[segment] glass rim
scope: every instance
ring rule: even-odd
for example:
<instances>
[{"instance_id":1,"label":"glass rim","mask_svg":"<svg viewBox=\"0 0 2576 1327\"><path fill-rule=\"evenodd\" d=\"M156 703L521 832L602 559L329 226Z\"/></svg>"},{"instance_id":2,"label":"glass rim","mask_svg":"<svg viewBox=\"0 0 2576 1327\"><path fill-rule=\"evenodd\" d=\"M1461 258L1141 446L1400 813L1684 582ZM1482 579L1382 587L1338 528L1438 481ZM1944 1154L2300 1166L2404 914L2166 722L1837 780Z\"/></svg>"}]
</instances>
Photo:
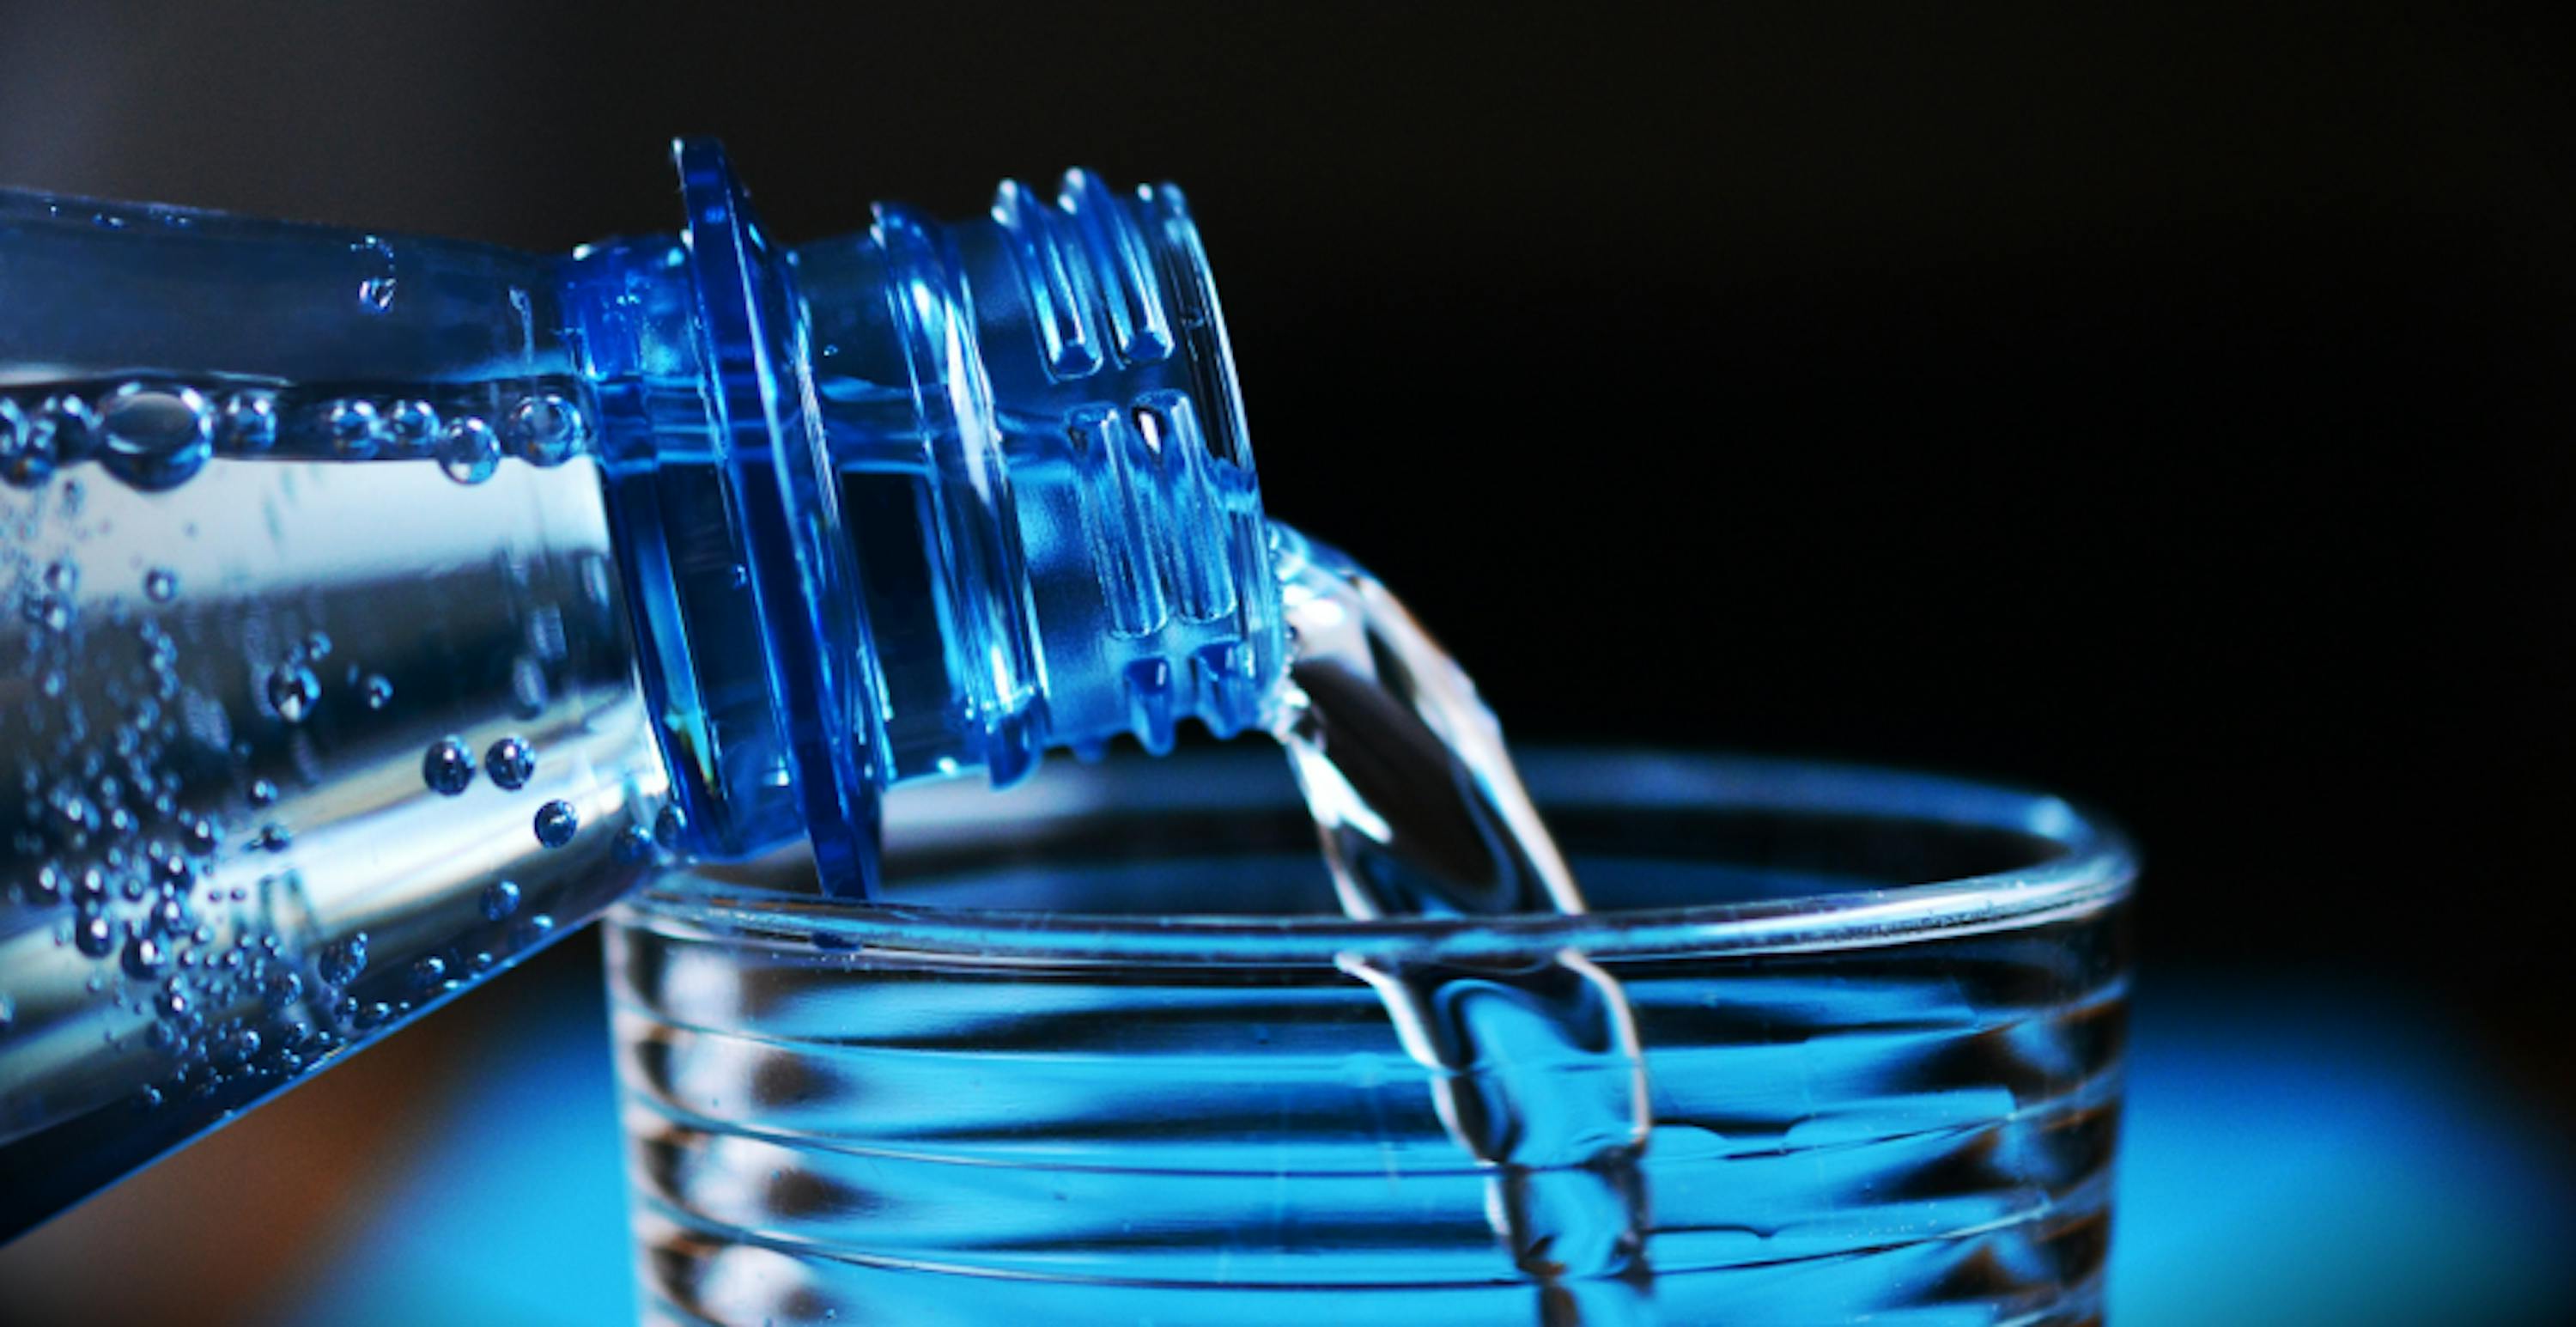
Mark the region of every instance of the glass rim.
<instances>
[{"instance_id":1,"label":"glass rim","mask_svg":"<svg viewBox=\"0 0 2576 1327\"><path fill-rule=\"evenodd\" d=\"M1830 762L1637 748L1541 747L1520 754L1520 765L1540 807L1639 812L1706 810L1877 819L1939 829L2012 832L2055 846L2044 859L2009 869L1903 885L1659 908L1495 917L1354 919L1328 914L1114 914L852 902L766 889L676 869L636 892L624 906L658 928L674 927L734 941L1009 962L1049 961L1155 965L1340 965L1356 960L1481 963L1533 961L1571 947L1595 959L1802 953L1877 947L2038 926L2102 911L2129 895L2139 863L2126 835L2109 821L2061 797L1963 777ZM1159 760L1114 760L1062 774L1035 799L1037 824L1124 813L1141 804L1199 812L1275 809L1243 794L1263 786L1253 767L1278 768L1284 757L1268 749L1185 753ZM944 820L961 836L989 830L993 791L961 781L922 800L921 824L935 834Z\"/></svg>"}]
</instances>

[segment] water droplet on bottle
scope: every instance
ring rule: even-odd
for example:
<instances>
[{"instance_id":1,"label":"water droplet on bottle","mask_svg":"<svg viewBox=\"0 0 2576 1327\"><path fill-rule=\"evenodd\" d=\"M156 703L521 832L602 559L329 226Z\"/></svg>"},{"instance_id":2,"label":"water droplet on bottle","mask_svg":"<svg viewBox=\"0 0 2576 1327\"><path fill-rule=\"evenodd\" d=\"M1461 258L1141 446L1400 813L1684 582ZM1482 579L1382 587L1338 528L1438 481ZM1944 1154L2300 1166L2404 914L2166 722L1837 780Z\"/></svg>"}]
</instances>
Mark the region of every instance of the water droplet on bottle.
<instances>
[{"instance_id":1,"label":"water droplet on bottle","mask_svg":"<svg viewBox=\"0 0 2576 1327\"><path fill-rule=\"evenodd\" d=\"M192 387L130 382L117 387L107 398L97 416L96 431L104 446L107 467L134 488L158 492L175 487L195 475L212 455L215 413L210 403Z\"/></svg>"},{"instance_id":2,"label":"water droplet on bottle","mask_svg":"<svg viewBox=\"0 0 2576 1327\"><path fill-rule=\"evenodd\" d=\"M524 787L533 773L537 757L533 747L517 736L508 736L497 741L488 749L485 760L485 770L496 785L504 789L514 791Z\"/></svg>"},{"instance_id":3,"label":"water droplet on bottle","mask_svg":"<svg viewBox=\"0 0 2576 1327\"><path fill-rule=\"evenodd\" d=\"M429 402L421 400L403 400L393 404L385 415L383 430L391 454L406 457L431 456L438 438L440 421L437 411Z\"/></svg>"},{"instance_id":4,"label":"water droplet on bottle","mask_svg":"<svg viewBox=\"0 0 2576 1327\"><path fill-rule=\"evenodd\" d=\"M437 455L443 471L454 482L469 485L478 484L492 477L502 457L502 443L496 431L481 418L468 416L451 422L441 434Z\"/></svg>"},{"instance_id":5,"label":"water droplet on bottle","mask_svg":"<svg viewBox=\"0 0 2576 1327\"><path fill-rule=\"evenodd\" d=\"M272 670L266 681L266 696L278 716L289 723L300 723L311 713L320 696L320 682L311 670L299 664L285 662Z\"/></svg>"},{"instance_id":6,"label":"water droplet on bottle","mask_svg":"<svg viewBox=\"0 0 2576 1327\"><path fill-rule=\"evenodd\" d=\"M46 398L33 422L33 429L57 463L67 465L86 459L96 450L98 441L99 412L88 400L79 394L65 393Z\"/></svg>"},{"instance_id":7,"label":"water droplet on bottle","mask_svg":"<svg viewBox=\"0 0 2576 1327\"><path fill-rule=\"evenodd\" d=\"M0 479L20 488L35 488L50 478L58 465L70 464L87 456L93 445L95 416L84 399L68 394L48 398L31 416L11 402L4 416L9 426L0 430Z\"/></svg>"},{"instance_id":8,"label":"water droplet on bottle","mask_svg":"<svg viewBox=\"0 0 2576 1327\"><path fill-rule=\"evenodd\" d=\"M50 455L32 446L23 443L0 450L0 480L22 489L35 489L51 476L55 468Z\"/></svg>"},{"instance_id":9,"label":"water droplet on bottle","mask_svg":"<svg viewBox=\"0 0 2576 1327\"><path fill-rule=\"evenodd\" d=\"M388 312L394 301L397 284L396 278L391 277L368 278L359 284L358 295L360 302L374 313Z\"/></svg>"},{"instance_id":10,"label":"water droplet on bottle","mask_svg":"<svg viewBox=\"0 0 2576 1327\"><path fill-rule=\"evenodd\" d=\"M424 755L422 767L424 782L432 790L444 796L455 796L464 792L470 784L475 772L475 761L470 749L458 738L451 736L432 744Z\"/></svg>"},{"instance_id":11,"label":"water droplet on bottle","mask_svg":"<svg viewBox=\"0 0 2576 1327\"><path fill-rule=\"evenodd\" d=\"M311 662L318 662L329 657L333 649L332 637L321 631L317 630L307 634L301 646L304 657Z\"/></svg>"},{"instance_id":12,"label":"water droplet on bottle","mask_svg":"<svg viewBox=\"0 0 2576 1327\"><path fill-rule=\"evenodd\" d=\"M383 710L393 697L393 686L383 675L370 674L362 681L361 688L365 703L370 710Z\"/></svg>"},{"instance_id":13,"label":"water droplet on bottle","mask_svg":"<svg viewBox=\"0 0 2576 1327\"><path fill-rule=\"evenodd\" d=\"M105 958L114 948L115 930L104 916L96 913L87 913L76 920L73 932L75 943L80 952L93 959Z\"/></svg>"},{"instance_id":14,"label":"water droplet on bottle","mask_svg":"<svg viewBox=\"0 0 2576 1327\"><path fill-rule=\"evenodd\" d=\"M665 852L678 852L688 827L685 814L677 803L667 803L657 812L653 821L652 834L655 845Z\"/></svg>"},{"instance_id":15,"label":"water droplet on bottle","mask_svg":"<svg viewBox=\"0 0 2576 1327\"><path fill-rule=\"evenodd\" d=\"M223 449L236 454L258 454L269 450L274 444L277 432L277 418L274 396L258 392L237 392L225 399L219 421L219 441Z\"/></svg>"},{"instance_id":16,"label":"water droplet on bottle","mask_svg":"<svg viewBox=\"0 0 2576 1327\"><path fill-rule=\"evenodd\" d=\"M513 914L518 908L521 898L521 888L512 881L500 880L487 886L481 896L481 911L488 921L501 921Z\"/></svg>"},{"instance_id":17,"label":"water droplet on bottle","mask_svg":"<svg viewBox=\"0 0 2576 1327\"><path fill-rule=\"evenodd\" d=\"M59 669L48 669L40 679L39 685L41 693L48 698L59 698L66 686L66 678Z\"/></svg>"},{"instance_id":18,"label":"water droplet on bottle","mask_svg":"<svg viewBox=\"0 0 2576 1327\"><path fill-rule=\"evenodd\" d=\"M546 392L521 400L509 416L509 432L515 451L524 459L540 467L558 466L578 451L587 439L588 425L578 406L559 393Z\"/></svg>"},{"instance_id":19,"label":"water droplet on bottle","mask_svg":"<svg viewBox=\"0 0 2576 1327\"><path fill-rule=\"evenodd\" d=\"M334 403L326 414L326 427L336 454L344 460L361 460L373 457L385 439L385 423L378 409L372 402L361 399L349 399Z\"/></svg>"},{"instance_id":20,"label":"water droplet on bottle","mask_svg":"<svg viewBox=\"0 0 2576 1327\"><path fill-rule=\"evenodd\" d=\"M171 852L166 844L157 841L151 846L153 879L163 889L185 889L193 886L197 877L197 868L185 858Z\"/></svg>"},{"instance_id":21,"label":"water droplet on bottle","mask_svg":"<svg viewBox=\"0 0 2576 1327\"><path fill-rule=\"evenodd\" d=\"M25 602L23 613L30 621L50 631L59 633L68 630L74 618L71 602L63 596L46 593L34 596Z\"/></svg>"},{"instance_id":22,"label":"water droplet on bottle","mask_svg":"<svg viewBox=\"0 0 2576 1327\"><path fill-rule=\"evenodd\" d=\"M366 932L360 931L326 945L317 958L316 973L324 983L334 986L346 986L364 970L368 957Z\"/></svg>"},{"instance_id":23,"label":"water droplet on bottle","mask_svg":"<svg viewBox=\"0 0 2576 1327\"><path fill-rule=\"evenodd\" d=\"M40 480L42 475L22 479L20 472L25 465L25 453L29 444L28 423L23 408L14 400L0 397L0 477L15 485L27 487ZM51 469L48 457L44 472L49 474Z\"/></svg>"},{"instance_id":24,"label":"water droplet on bottle","mask_svg":"<svg viewBox=\"0 0 2576 1327\"><path fill-rule=\"evenodd\" d=\"M265 808L274 804L278 798L279 791L274 783L266 779L254 779L249 788L248 793L249 804L255 808Z\"/></svg>"},{"instance_id":25,"label":"water droplet on bottle","mask_svg":"<svg viewBox=\"0 0 2576 1327\"><path fill-rule=\"evenodd\" d=\"M547 803L539 809L534 818L533 825L536 838L545 847L551 849L563 847L572 841L579 828L578 812L568 801L555 800Z\"/></svg>"},{"instance_id":26,"label":"water droplet on bottle","mask_svg":"<svg viewBox=\"0 0 2576 1327\"><path fill-rule=\"evenodd\" d=\"M187 851L203 856L213 853L220 841L220 829L210 818L198 816L190 819L183 831L183 845Z\"/></svg>"},{"instance_id":27,"label":"water droplet on bottle","mask_svg":"<svg viewBox=\"0 0 2576 1327\"><path fill-rule=\"evenodd\" d=\"M66 896L70 883L58 864L47 862L38 868L33 883L33 902L41 906L51 906L61 903Z\"/></svg>"},{"instance_id":28,"label":"water droplet on bottle","mask_svg":"<svg viewBox=\"0 0 2576 1327\"><path fill-rule=\"evenodd\" d=\"M158 975L168 956L157 941L146 935L137 935L128 941L121 960L123 968L129 976L139 979L149 979Z\"/></svg>"},{"instance_id":29,"label":"water droplet on bottle","mask_svg":"<svg viewBox=\"0 0 2576 1327\"><path fill-rule=\"evenodd\" d=\"M283 1009L302 998L304 987L301 977L292 972L281 971L273 974L263 983L262 994L265 1001L272 1009Z\"/></svg>"},{"instance_id":30,"label":"water droplet on bottle","mask_svg":"<svg viewBox=\"0 0 2576 1327\"><path fill-rule=\"evenodd\" d=\"M446 980L447 966L443 959L436 956L424 956L415 962L411 970L411 978L415 988L424 993L434 993Z\"/></svg>"},{"instance_id":31,"label":"water droplet on bottle","mask_svg":"<svg viewBox=\"0 0 2576 1327\"><path fill-rule=\"evenodd\" d=\"M56 815L65 828L75 830L94 829L99 821L95 806L75 788L64 786L56 789L49 799Z\"/></svg>"},{"instance_id":32,"label":"water droplet on bottle","mask_svg":"<svg viewBox=\"0 0 2576 1327\"><path fill-rule=\"evenodd\" d=\"M77 588L79 576L77 565L65 560L56 560L48 565L44 574L44 583L48 589L66 595L73 593Z\"/></svg>"},{"instance_id":33,"label":"water droplet on bottle","mask_svg":"<svg viewBox=\"0 0 2576 1327\"><path fill-rule=\"evenodd\" d=\"M286 852L292 845L292 833L288 827L280 823L272 822L262 826L249 843L254 850L275 853Z\"/></svg>"},{"instance_id":34,"label":"water droplet on bottle","mask_svg":"<svg viewBox=\"0 0 2576 1327\"><path fill-rule=\"evenodd\" d=\"M147 598L156 603L170 603L178 596L179 580L176 573L166 568L157 567L148 571L144 579L143 586Z\"/></svg>"}]
</instances>

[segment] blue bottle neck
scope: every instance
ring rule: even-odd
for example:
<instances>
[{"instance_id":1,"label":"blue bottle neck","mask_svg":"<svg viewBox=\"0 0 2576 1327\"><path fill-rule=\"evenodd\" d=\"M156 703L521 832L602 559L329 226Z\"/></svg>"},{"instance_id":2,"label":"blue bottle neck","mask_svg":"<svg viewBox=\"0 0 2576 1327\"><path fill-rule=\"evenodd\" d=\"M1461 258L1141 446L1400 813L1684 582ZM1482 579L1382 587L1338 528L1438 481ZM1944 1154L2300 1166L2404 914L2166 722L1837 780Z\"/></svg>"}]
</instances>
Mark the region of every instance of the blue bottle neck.
<instances>
[{"instance_id":1,"label":"blue bottle neck","mask_svg":"<svg viewBox=\"0 0 2576 1327\"><path fill-rule=\"evenodd\" d=\"M1176 189L1114 194L1095 177L1075 172L1052 202L1006 183L988 217L947 226L886 206L869 230L783 252L770 245L712 145L681 145L689 228L679 237L588 246L563 266L563 302L598 402L598 445L662 742L700 851L739 856L806 834L829 883L863 888L872 872L876 791L902 779L980 769L999 785L1024 776L1048 747L1096 750L1123 732L1159 752L1188 717L1225 736L1263 721L1284 673L1285 647L1256 480L1220 316L1195 230Z\"/></svg>"}]
</instances>

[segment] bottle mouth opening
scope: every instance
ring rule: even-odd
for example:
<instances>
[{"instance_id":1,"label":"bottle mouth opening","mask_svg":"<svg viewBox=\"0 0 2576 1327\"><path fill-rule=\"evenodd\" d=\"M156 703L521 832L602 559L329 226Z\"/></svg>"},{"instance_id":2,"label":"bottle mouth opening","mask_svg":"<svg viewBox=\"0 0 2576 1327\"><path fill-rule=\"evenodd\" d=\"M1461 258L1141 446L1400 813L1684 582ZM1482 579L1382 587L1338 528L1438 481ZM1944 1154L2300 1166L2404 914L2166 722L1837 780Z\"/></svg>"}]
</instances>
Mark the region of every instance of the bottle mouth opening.
<instances>
[{"instance_id":1,"label":"bottle mouth opening","mask_svg":"<svg viewBox=\"0 0 2576 1327\"><path fill-rule=\"evenodd\" d=\"M989 789L911 789L891 799L885 903L860 908L814 901L809 857L789 853L730 870L675 874L648 889L628 921L778 949L916 954L969 963L1331 966L1356 958L1513 964L1544 961L1568 946L1601 960L1866 949L2092 918L2127 898L2136 864L2119 832L2056 798L1947 777L1844 766L1652 752L1537 750L1521 766L1598 910L1586 914L1354 921L1339 915L1282 759L1266 749L1049 769L999 802Z\"/></svg>"}]
</instances>

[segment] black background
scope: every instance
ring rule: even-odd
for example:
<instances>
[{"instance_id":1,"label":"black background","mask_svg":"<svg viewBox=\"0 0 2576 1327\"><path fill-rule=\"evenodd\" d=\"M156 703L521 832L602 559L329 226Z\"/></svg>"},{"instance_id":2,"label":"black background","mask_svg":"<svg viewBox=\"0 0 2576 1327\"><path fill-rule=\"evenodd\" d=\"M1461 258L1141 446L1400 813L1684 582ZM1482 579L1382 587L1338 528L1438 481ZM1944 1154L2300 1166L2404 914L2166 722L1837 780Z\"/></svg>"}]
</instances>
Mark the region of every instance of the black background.
<instances>
[{"instance_id":1,"label":"black background","mask_svg":"<svg viewBox=\"0 0 2576 1327\"><path fill-rule=\"evenodd\" d=\"M1591 738L1835 755L1980 772L2075 793L2125 819L2148 850L2147 970L2335 968L2443 990L2540 1084L2554 1084L2567 882L2571 362L2576 336L2576 25L2542 11L2242 6L2189 16L1990 6L1714 6L1651 17L1574 5L1543 18L1482 6L652 6L536 10L513 3L311 6L226 2L0 8L0 182L558 248L605 233L676 227L666 137L723 135L776 232L795 239L859 226L878 196L968 215L1004 173L1043 182L1069 163L1185 185L1207 234L1236 340L1271 510L1367 558L1447 637L1521 740Z\"/></svg>"}]
</instances>

